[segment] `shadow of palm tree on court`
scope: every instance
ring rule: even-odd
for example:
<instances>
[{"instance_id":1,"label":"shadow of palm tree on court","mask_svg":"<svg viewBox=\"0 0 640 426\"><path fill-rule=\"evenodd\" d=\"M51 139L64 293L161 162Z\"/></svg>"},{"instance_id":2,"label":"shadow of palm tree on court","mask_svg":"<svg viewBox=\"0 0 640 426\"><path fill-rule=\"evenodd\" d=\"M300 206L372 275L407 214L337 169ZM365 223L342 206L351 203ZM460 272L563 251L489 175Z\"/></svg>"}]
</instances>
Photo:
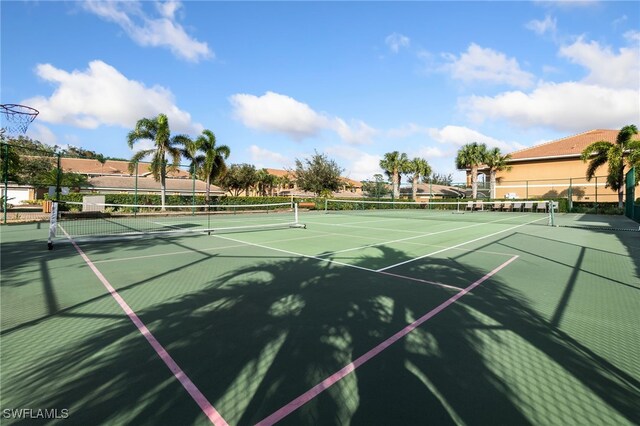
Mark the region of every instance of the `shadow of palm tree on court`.
<instances>
[{"instance_id":1,"label":"shadow of palm tree on court","mask_svg":"<svg viewBox=\"0 0 640 426\"><path fill-rule=\"evenodd\" d=\"M220 263L240 260L223 252L197 265L211 274L199 290L138 310L139 317L230 424L253 425L453 295L452 291L398 278L306 258L277 255L258 260L248 256L249 266L236 268L218 277L213 274ZM495 277L360 368L284 419L281 424L495 424L530 424L532 410L493 360L502 358L512 373L534 381L527 388L544 396L546 391L545 372L531 373L530 359L517 357L521 353L506 336L508 332L550 358L627 420L637 423L638 382L554 328L534 310L523 296ZM192 424L206 421L201 412L129 321L114 320L111 328L74 340L60 352L47 354L18 373L14 383L3 383L3 391L14 406L71 407L70 424ZM428 264L408 265L407 276L424 276L430 273L447 278L449 282L471 282L487 273L453 259L429 259ZM384 264L384 259L407 257L402 252L386 247L378 247L379 255L360 258L356 266ZM158 284L132 283L120 291L124 298L142 297L140 291L160 291ZM168 273L175 286L186 285L189 278L182 269ZM505 354L491 354L488 341L502 342ZM69 334L82 325L82 319L68 322ZM547 403L552 408L562 405L552 400ZM611 419L590 417L595 423Z\"/></svg>"}]
</instances>

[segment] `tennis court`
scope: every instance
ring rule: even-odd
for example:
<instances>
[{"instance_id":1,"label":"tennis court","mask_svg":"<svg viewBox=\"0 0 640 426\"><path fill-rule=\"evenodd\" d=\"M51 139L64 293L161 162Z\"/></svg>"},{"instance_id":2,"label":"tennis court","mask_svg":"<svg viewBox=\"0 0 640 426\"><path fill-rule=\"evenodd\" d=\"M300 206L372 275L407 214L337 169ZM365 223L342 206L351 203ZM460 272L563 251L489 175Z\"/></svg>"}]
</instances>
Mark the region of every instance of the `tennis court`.
<instances>
[{"instance_id":1,"label":"tennis court","mask_svg":"<svg viewBox=\"0 0 640 426\"><path fill-rule=\"evenodd\" d=\"M232 224L222 233L208 216L194 216L192 221L144 218L146 232L150 223L189 233L161 233L135 238L125 235L137 226L120 218L98 215L58 224L64 230L47 251L48 223L2 226L1 346L2 424L31 422L38 413L58 419L38 419L43 423L80 424L381 425L474 424L640 424L640 234L638 224L626 218L556 213L549 227L549 212L478 211L380 210L293 211L281 207L278 211L228 215ZM238 221L257 225L248 229L234 229Z\"/></svg>"}]
</instances>

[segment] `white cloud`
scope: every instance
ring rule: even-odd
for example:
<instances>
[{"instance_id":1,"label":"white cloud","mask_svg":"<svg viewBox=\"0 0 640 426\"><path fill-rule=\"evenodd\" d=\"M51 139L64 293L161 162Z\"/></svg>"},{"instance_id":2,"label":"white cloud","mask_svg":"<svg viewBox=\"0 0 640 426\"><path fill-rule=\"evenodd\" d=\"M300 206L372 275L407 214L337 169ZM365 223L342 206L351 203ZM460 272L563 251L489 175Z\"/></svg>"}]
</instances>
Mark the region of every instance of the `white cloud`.
<instances>
[{"instance_id":1,"label":"white cloud","mask_svg":"<svg viewBox=\"0 0 640 426\"><path fill-rule=\"evenodd\" d=\"M640 43L640 31L632 30L628 31L624 33L624 38L630 42L631 43L636 43L636 44Z\"/></svg>"},{"instance_id":2,"label":"white cloud","mask_svg":"<svg viewBox=\"0 0 640 426\"><path fill-rule=\"evenodd\" d=\"M442 128L433 128L429 129L429 136L434 140L445 145L453 145L459 147L472 142L484 143L490 148L496 147L506 152L512 151L515 147L519 147L519 145L500 140L483 134L475 130L462 126L448 125Z\"/></svg>"},{"instance_id":3,"label":"white cloud","mask_svg":"<svg viewBox=\"0 0 640 426\"><path fill-rule=\"evenodd\" d=\"M39 96L22 101L40 111L39 119L44 122L71 125L76 127L93 129L103 125L113 125L132 129L138 120L144 117L150 118L160 113L166 114L170 120L171 132L198 134L204 129L201 124L192 122L190 114L179 109L175 104L174 97L168 89L158 86L148 88L143 83L128 79L113 67L101 61L92 61L87 69L82 71L76 70L69 72L56 68L50 64L39 64L36 68L36 75L56 86L54 93L49 97Z\"/></svg>"},{"instance_id":4,"label":"white cloud","mask_svg":"<svg viewBox=\"0 0 640 426\"><path fill-rule=\"evenodd\" d=\"M450 155L450 153L444 151L438 147L428 146L421 146L417 151L412 157L418 157L423 158L429 161L435 158L444 158Z\"/></svg>"},{"instance_id":5,"label":"white cloud","mask_svg":"<svg viewBox=\"0 0 640 426\"><path fill-rule=\"evenodd\" d=\"M640 107L638 103L638 91L630 89L615 89L575 82L564 83L543 83L530 93L519 91L504 92L494 97L486 97L474 96L462 101L461 105L469 114L472 119L479 121L486 119L505 119L522 127L546 126L564 132L577 132L595 128L618 128L626 124L635 122L640 114Z\"/></svg>"},{"instance_id":6,"label":"white cloud","mask_svg":"<svg viewBox=\"0 0 640 426\"><path fill-rule=\"evenodd\" d=\"M589 74L583 81L589 84L601 85L612 88L633 88L637 90L639 86L640 64L640 53L637 47L631 48L620 48L617 54L607 47L603 47L596 41L587 42L581 37L575 43L560 48L559 55L566 58L573 63L579 64L589 70Z\"/></svg>"},{"instance_id":7,"label":"white cloud","mask_svg":"<svg viewBox=\"0 0 640 426\"><path fill-rule=\"evenodd\" d=\"M285 134L295 140L299 141L303 139L318 136L322 131L331 130L337 133L348 144L362 144L369 143L377 131L362 121L353 121L351 125L347 124L343 119L314 111L309 105L298 101L291 97L269 91L261 96L246 94L235 94L229 98L235 117L241 121L245 126L262 131Z\"/></svg>"},{"instance_id":8,"label":"white cloud","mask_svg":"<svg viewBox=\"0 0 640 426\"><path fill-rule=\"evenodd\" d=\"M425 135L429 135L429 129L425 127L418 125L414 123L408 123L398 128L390 129L386 132L386 135L391 138L404 138L420 134Z\"/></svg>"},{"instance_id":9,"label":"white cloud","mask_svg":"<svg viewBox=\"0 0 640 426\"><path fill-rule=\"evenodd\" d=\"M529 87L533 82L533 75L521 69L516 59L507 57L504 53L498 52L489 48L484 48L474 43L472 43L466 52L462 53L459 58L451 54L444 54L445 59L450 63L444 66L444 70L451 73L451 77L468 83L471 82L481 81L496 84L506 84L517 87Z\"/></svg>"},{"instance_id":10,"label":"white cloud","mask_svg":"<svg viewBox=\"0 0 640 426\"><path fill-rule=\"evenodd\" d=\"M528 93L521 91L504 92L492 97L486 96L474 96L460 101L460 105L472 119L480 122L486 119L504 119L522 127L533 127L542 126L565 132L580 132L586 129L601 128L619 128L626 124L636 122L640 112L640 87L638 79L640 72L640 54L637 48L622 48L616 53L594 41L586 42L582 37L572 44L560 48L559 55L574 63L581 65L588 71L586 77L581 81L553 82L540 82L534 90Z\"/></svg>"},{"instance_id":11,"label":"white cloud","mask_svg":"<svg viewBox=\"0 0 640 426\"><path fill-rule=\"evenodd\" d=\"M316 135L329 125L330 120L323 115L317 113L306 104L287 96L272 92L268 92L260 97L248 94L235 94L230 97L230 101L234 109L234 115L248 127L255 129L269 132L286 134L295 140L299 140Z\"/></svg>"},{"instance_id":12,"label":"white cloud","mask_svg":"<svg viewBox=\"0 0 640 426\"><path fill-rule=\"evenodd\" d=\"M193 39L177 21L175 16L178 9L182 7L182 2L173 1L162 3L156 3L156 7L159 17L151 17L143 11L142 3L137 1L85 1L80 3L83 9L100 17L105 20L115 23L121 27L133 41L142 46L163 47L170 49L175 56L191 62L198 62L202 59L213 58L214 54L206 43Z\"/></svg>"},{"instance_id":13,"label":"white cloud","mask_svg":"<svg viewBox=\"0 0 640 426\"><path fill-rule=\"evenodd\" d=\"M385 43L389 48L392 52L397 53L399 52L400 48L405 48L409 47L410 43L410 39L406 36L397 33L393 33L385 38Z\"/></svg>"},{"instance_id":14,"label":"white cloud","mask_svg":"<svg viewBox=\"0 0 640 426\"><path fill-rule=\"evenodd\" d=\"M351 126L349 125L343 120L339 118L334 118L332 127L346 143L358 145L361 144L369 144L374 136L379 133L377 130L369 126L364 122L360 120L356 120L352 121Z\"/></svg>"},{"instance_id":15,"label":"white cloud","mask_svg":"<svg viewBox=\"0 0 640 426\"><path fill-rule=\"evenodd\" d=\"M57 144L57 138L55 134L48 127L43 125L39 123L34 123L30 125L26 135L35 140L37 140L45 144L52 146Z\"/></svg>"},{"instance_id":16,"label":"white cloud","mask_svg":"<svg viewBox=\"0 0 640 426\"><path fill-rule=\"evenodd\" d=\"M343 176L359 181L372 179L375 174L384 174L379 165L381 157L377 155L373 155L350 146L341 145L327 148L327 154L334 156L339 160L336 161L344 167Z\"/></svg>"},{"instance_id":17,"label":"white cloud","mask_svg":"<svg viewBox=\"0 0 640 426\"><path fill-rule=\"evenodd\" d=\"M539 35L543 35L547 33L555 34L557 27L557 23L556 19L548 15L547 14L543 21L537 20L532 20L526 24L526 28L531 30L535 32L535 33Z\"/></svg>"},{"instance_id":18,"label":"white cloud","mask_svg":"<svg viewBox=\"0 0 640 426\"><path fill-rule=\"evenodd\" d=\"M251 145L249 148L250 158L257 168L266 167L284 168L293 166L293 160L279 153L275 152L259 147L256 145Z\"/></svg>"}]
</instances>

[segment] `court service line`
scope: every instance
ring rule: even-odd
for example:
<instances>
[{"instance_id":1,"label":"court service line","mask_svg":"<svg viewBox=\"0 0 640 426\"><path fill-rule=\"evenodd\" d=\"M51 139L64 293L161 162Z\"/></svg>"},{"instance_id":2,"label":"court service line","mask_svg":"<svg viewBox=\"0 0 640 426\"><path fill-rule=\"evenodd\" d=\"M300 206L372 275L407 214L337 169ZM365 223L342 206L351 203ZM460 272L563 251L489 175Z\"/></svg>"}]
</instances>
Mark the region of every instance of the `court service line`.
<instances>
[{"instance_id":1,"label":"court service line","mask_svg":"<svg viewBox=\"0 0 640 426\"><path fill-rule=\"evenodd\" d=\"M152 347L174 376L202 410L209 420L216 426L228 426L228 424L197 387L180 367L132 309L98 269L79 246L62 227L60 227L80 255L121 308Z\"/></svg>"},{"instance_id":2,"label":"court service line","mask_svg":"<svg viewBox=\"0 0 640 426\"><path fill-rule=\"evenodd\" d=\"M516 260L519 256L515 255L508 260L491 271L462 290L412 323L408 325L370 350L328 377L278 410L256 424L256 426L270 426L280 421L291 413L310 401L336 383L401 339L427 321L435 316L467 294L511 263Z\"/></svg>"},{"instance_id":3,"label":"court service line","mask_svg":"<svg viewBox=\"0 0 640 426\"><path fill-rule=\"evenodd\" d=\"M524 226L534 222L546 219L547 218L541 218L529 222L512 227L490 234L477 238L452 246L448 247L411 259L381 268L375 271L377 272L381 272L406 264L422 259L450 250L490 237Z\"/></svg>"}]
</instances>

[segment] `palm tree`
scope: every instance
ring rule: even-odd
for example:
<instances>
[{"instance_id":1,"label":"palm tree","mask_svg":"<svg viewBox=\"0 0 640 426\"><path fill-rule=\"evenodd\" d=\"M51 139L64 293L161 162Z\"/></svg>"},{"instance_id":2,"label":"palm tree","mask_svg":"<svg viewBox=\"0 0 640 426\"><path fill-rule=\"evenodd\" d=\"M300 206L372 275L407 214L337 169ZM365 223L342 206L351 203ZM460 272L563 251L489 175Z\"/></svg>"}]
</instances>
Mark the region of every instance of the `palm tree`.
<instances>
[{"instance_id":1,"label":"palm tree","mask_svg":"<svg viewBox=\"0 0 640 426\"><path fill-rule=\"evenodd\" d=\"M201 164L204 159L203 155L199 154L198 147L196 141L190 140L180 150L182 156L186 158L190 162L189 167L189 173L191 177L197 176L201 166Z\"/></svg>"},{"instance_id":2,"label":"palm tree","mask_svg":"<svg viewBox=\"0 0 640 426\"><path fill-rule=\"evenodd\" d=\"M409 161L407 155L404 153L400 153L397 151L393 151L393 152L385 154L383 159L380 161L379 165L385 172L392 182L393 194L394 199L398 199L399 197L400 174L405 172L407 169Z\"/></svg>"},{"instance_id":3,"label":"palm tree","mask_svg":"<svg viewBox=\"0 0 640 426\"><path fill-rule=\"evenodd\" d=\"M259 195L264 196L272 196L274 187L278 184L279 180L275 175L271 174L264 168L257 170L256 174L257 184L257 190Z\"/></svg>"},{"instance_id":4,"label":"palm tree","mask_svg":"<svg viewBox=\"0 0 640 426\"><path fill-rule=\"evenodd\" d=\"M416 202L417 191L417 187L420 177L425 177L431 174L432 170L426 159L416 157L409 162L408 169L407 171L413 175L411 176L412 182L412 199Z\"/></svg>"},{"instance_id":5,"label":"palm tree","mask_svg":"<svg viewBox=\"0 0 640 426\"><path fill-rule=\"evenodd\" d=\"M456 159L456 167L460 170L470 170L472 187L472 198L477 199L477 188L478 166L485 162L487 148L484 143L480 144L478 142L474 142L462 146L458 151Z\"/></svg>"},{"instance_id":6,"label":"palm tree","mask_svg":"<svg viewBox=\"0 0 640 426\"><path fill-rule=\"evenodd\" d=\"M134 154L129 164L129 171L133 173L136 163L146 157L151 156L150 170L156 181L160 181L161 187L161 202L162 210L165 210L166 186L167 162L167 156L171 157L172 161L171 167L175 168L179 165L181 151L177 146L184 146L188 144L190 140L188 136L184 135L179 135L171 136L170 132L169 121L166 115L160 114L152 119L144 118L137 121L135 129L128 133L127 139L129 148L133 149L135 143L142 140L150 140L154 142L154 147L150 149L143 149Z\"/></svg>"},{"instance_id":7,"label":"palm tree","mask_svg":"<svg viewBox=\"0 0 640 426\"><path fill-rule=\"evenodd\" d=\"M485 160L484 162L488 168L490 173L490 183L491 191L490 198L495 200L496 196L496 175L498 171L509 170L512 168L507 163L511 158L510 154L503 155L499 148L494 148L486 152Z\"/></svg>"},{"instance_id":8,"label":"palm tree","mask_svg":"<svg viewBox=\"0 0 640 426\"><path fill-rule=\"evenodd\" d=\"M606 163L608 164L608 171L606 187L618 192L619 208L623 207L625 176L625 159L629 167L640 166L640 140L632 140L633 136L638 134L638 128L634 125L630 125L622 127L618 134L615 144L604 140L595 142L586 147L582 152L581 159L585 162L589 161L586 174L587 181L590 181L595 175L597 169Z\"/></svg>"},{"instance_id":9,"label":"palm tree","mask_svg":"<svg viewBox=\"0 0 640 426\"><path fill-rule=\"evenodd\" d=\"M230 156L230 148L226 145L216 145L216 135L210 130L205 129L200 136L196 139L195 143L198 149L204 153L200 163L202 175L206 183L206 192L205 199L207 204L209 203L210 193L210 183L227 170L225 160Z\"/></svg>"}]
</instances>

